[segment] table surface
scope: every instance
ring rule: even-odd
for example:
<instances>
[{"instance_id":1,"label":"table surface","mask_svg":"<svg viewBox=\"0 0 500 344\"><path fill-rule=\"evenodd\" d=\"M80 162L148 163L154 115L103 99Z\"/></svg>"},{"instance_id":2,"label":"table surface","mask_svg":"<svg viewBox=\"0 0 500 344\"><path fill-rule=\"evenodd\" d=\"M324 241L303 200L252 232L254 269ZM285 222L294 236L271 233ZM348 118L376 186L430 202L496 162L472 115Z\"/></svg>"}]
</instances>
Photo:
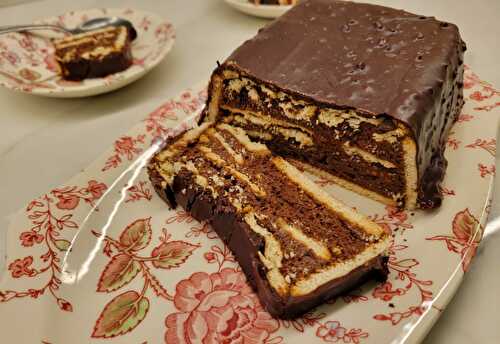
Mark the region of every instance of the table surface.
<instances>
[{"instance_id":1,"label":"table surface","mask_svg":"<svg viewBox=\"0 0 500 344\"><path fill-rule=\"evenodd\" d=\"M207 80L217 61L222 60L244 40L251 36L268 21L247 16L231 9L221 0L79 0L77 5L74 1L56 0L37 1L17 0L0 0L0 23L4 25L21 23L79 8L106 7L132 7L152 11L169 19L176 27L177 39L174 49L158 67L143 79L117 92L92 98L71 100L50 99L14 93L0 88L0 129L0 228L5 229L8 217L31 199L64 182L81 170L112 144L113 140L126 131L161 103L182 90L202 80ZM500 277L498 266L500 259L500 201L495 201L481 249L461 287L425 340L426 343L498 343L500 339L499 313L500 299L497 294ZM377 1L363 0L369 2L400 8L417 13L434 16L457 24L468 47L466 62L483 79L500 86L500 69L498 65L500 47L498 43L499 27L497 16L500 11L500 0L469 1L445 0L427 0L417 1L393 0ZM0 234L0 257L3 258L3 236ZM500 190L498 178L496 190Z\"/></svg>"}]
</instances>

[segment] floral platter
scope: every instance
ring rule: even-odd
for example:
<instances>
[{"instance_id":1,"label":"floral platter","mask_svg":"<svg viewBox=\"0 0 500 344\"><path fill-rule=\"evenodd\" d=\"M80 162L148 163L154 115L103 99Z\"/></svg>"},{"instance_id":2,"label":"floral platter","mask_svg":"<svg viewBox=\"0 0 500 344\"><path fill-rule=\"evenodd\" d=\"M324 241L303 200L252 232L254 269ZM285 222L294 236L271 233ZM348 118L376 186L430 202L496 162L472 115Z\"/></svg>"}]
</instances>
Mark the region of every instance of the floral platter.
<instances>
[{"instance_id":1,"label":"floral platter","mask_svg":"<svg viewBox=\"0 0 500 344\"><path fill-rule=\"evenodd\" d=\"M456 291L481 241L484 226L490 206L490 191L495 172L496 130L500 113L500 92L467 69L464 83L466 104L447 142L446 155L450 165L443 186L445 199L440 209L432 212L421 211L409 212L387 207L315 178L317 184L394 232L389 261L390 276L385 283L370 283L330 301L295 320L277 320L269 316L245 281L244 275L230 253L208 225L197 222L181 209L169 210L154 192L143 168L133 184L118 188L115 197L123 196L120 203L113 201L99 202L129 166L148 148L155 137L173 133L177 125L203 105L206 95L205 84L183 92L178 98L164 103L129 132L116 140L114 146L82 172L65 184L34 200L12 217L6 240L7 258L0 282L0 319L2 339L10 343L103 343L105 338L109 343L325 343L411 343L421 341ZM88 270L77 283L68 283L62 276L63 257L73 255L89 256ZM77 234L86 239L88 250L77 249L68 251L71 241ZM89 211L97 203L96 216L84 226L80 225ZM110 220L106 229L99 224L106 219Z\"/></svg>"},{"instance_id":2,"label":"floral platter","mask_svg":"<svg viewBox=\"0 0 500 344\"><path fill-rule=\"evenodd\" d=\"M44 23L60 25L65 27L72 28L90 19L106 16L117 16L131 21L138 34L132 45L133 65L122 72L113 74L103 78L94 78L76 82L62 79L58 72L58 67L54 57L54 48L50 40L58 33L47 31L41 35L39 30L31 33L13 33L0 35L0 85L9 89L35 95L64 98L85 97L109 92L125 86L139 79L160 63L172 48L175 40L175 32L172 24L152 13L131 9L120 9L102 8L74 11L58 16L37 21L37 23Z\"/></svg>"}]
</instances>

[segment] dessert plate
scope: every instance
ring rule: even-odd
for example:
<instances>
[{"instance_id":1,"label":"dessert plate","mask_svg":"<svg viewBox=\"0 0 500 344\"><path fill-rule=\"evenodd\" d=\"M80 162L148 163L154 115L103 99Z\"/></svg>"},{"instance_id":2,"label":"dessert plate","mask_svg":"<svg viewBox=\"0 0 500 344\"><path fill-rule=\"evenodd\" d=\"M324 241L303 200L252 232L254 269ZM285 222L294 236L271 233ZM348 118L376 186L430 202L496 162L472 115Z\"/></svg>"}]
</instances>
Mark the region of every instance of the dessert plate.
<instances>
[{"instance_id":1,"label":"dessert plate","mask_svg":"<svg viewBox=\"0 0 500 344\"><path fill-rule=\"evenodd\" d=\"M281 5L258 5L251 3L247 0L225 0L225 2L235 9L244 13L258 17L265 18L277 18L283 14L292 7L291 5L287 6Z\"/></svg>"},{"instance_id":2,"label":"dessert plate","mask_svg":"<svg viewBox=\"0 0 500 344\"><path fill-rule=\"evenodd\" d=\"M74 27L82 22L93 18L105 16L118 16L130 20L138 32L138 37L132 44L133 65L126 70L103 78L88 79L78 82L63 80L57 72L57 65L54 56L54 49L50 41L50 37L57 33L47 32L42 36L36 33L15 33L0 35L0 85L12 90L43 96L66 98L91 96L112 91L127 85L143 76L154 67L159 64L171 49L175 40L173 25L154 14L133 9L103 9L75 10L56 17L44 19L39 22L63 25L67 27Z\"/></svg>"},{"instance_id":3,"label":"dessert plate","mask_svg":"<svg viewBox=\"0 0 500 344\"><path fill-rule=\"evenodd\" d=\"M317 184L393 232L394 238L390 251L388 281L382 284L370 283L333 300L295 320L275 320L266 313L245 281L244 275L228 250L207 224L198 223L180 209L170 210L154 192L143 169L129 171L158 135L172 134L182 120L202 107L206 96L205 85L198 86L163 104L128 133L116 139L114 146L82 172L63 185L30 202L12 218L8 231L6 265L0 281L0 322L3 342L15 343L102 343L103 338L113 338L112 343L242 343L383 343L418 342L423 338L456 291L481 241L484 225L489 208L490 192L495 170L496 129L500 115L500 93L468 70L464 82L466 104L447 142L446 156L450 165L442 188L446 196L441 208L435 211L399 211L341 189L321 179L314 179ZM69 279L62 272L66 259L85 262L77 279ZM80 244L69 248L74 236Z\"/></svg>"}]
</instances>

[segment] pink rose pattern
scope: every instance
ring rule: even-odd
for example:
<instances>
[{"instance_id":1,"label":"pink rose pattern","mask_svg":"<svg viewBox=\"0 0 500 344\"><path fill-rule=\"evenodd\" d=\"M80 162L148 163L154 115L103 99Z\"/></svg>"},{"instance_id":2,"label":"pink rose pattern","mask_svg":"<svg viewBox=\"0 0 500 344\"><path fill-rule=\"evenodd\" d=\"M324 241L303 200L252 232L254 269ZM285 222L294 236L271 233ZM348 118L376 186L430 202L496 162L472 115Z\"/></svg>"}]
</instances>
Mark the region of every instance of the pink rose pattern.
<instances>
[{"instance_id":1,"label":"pink rose pattern","mask_svg":"<svg viewBox=\"0 0 500 344\"><path fill-rule=\"evenodd\" d=\"M194 273L189 279L184 280L177 284L174 300L175 307L179 312L168 315L165 322L167 329L165 337L165 343L182 343L201 342L209 344L226 343L264 343L279 328L278 321L272 318L261 306L258 299L246 282L243 273L234 269L226 268L218 272L210 274L203 272Z\"/></svg>"},{"instance_id":2,"label":"pink rose pattern","mask_svg":"<svg viewBox=\"0 0 500 344\"><path fill-rule=\"evenodd\" d=\"M168 343L200 342L209 343L259 343L278 344L286 340L280 335L285 329L302 333L307 331L323 342L361 343L371 335L361 328L350 328L318 309L293 320L277 320L270 317L252 291L227 247L221 243L209 225L197 222L184 211L177 211L166 217L158 243L149 249L154 237L150 218L138 219L127 226L118 238L104 236L103 254L109 258L98 282L97 292L115 294L103 307L90 336L94 338L109 338L126 335L140 327L152 307L156 307L156 297L175 309L164 317L164 340ZM27 297L35 299L45 294L53 297L61 311L73 312L73 305L59 294L60 257L70 246L70 237L61 235L79 227L73 213L85 204L90 208L107 191L107 185L97 180L90 180L82 186L67 186L53 190L48 194L29 203L25 212L32 226L20 232L18 239L22 248L45 247L45 253L40 256L28 255L13 259L7 265L12 279L36 279L43 276L47 283L39 289L15 290L0 290L0 303ZM420 296L413 304L400 310L396 305L391 312L372 315L374 320L394 326L403 325L405 319L422 315L434 297L433 281L418 276L421 263L418 259L404 256L408 244L394 241L390 251L389 268L391 273L388 281L374 287L369 291L353 293L328 302L335 305L338 299L345 303L382 302L392 305L400 298L410 299L415 293ZM169 134L168 121L178 120L178 114L189 114L202 104L206 96L206 90L198 93L186 92L179 99L165 104L145 119L145 128L137 135L123 137L115 142L115 148L101 173L105 173L140 154L147 145L146 137ZM479 221L467 208L458 212L450 225L451 233L429 237L428 242L442 242L451 253L459 256L464 272L468 269L481 239L482 229ZM384 214L373 214L370 218L399 238L413 228L411 214L391 207L386 207ZM470 94L470 101L484 102L494 100L499 95L489 87L468 70L464 86L467 90L473 88L478 92ZM146 180L141 180L127 190L126 206L150 202L155 197ZM203 250L199 256L206 265L216 270L199 272L184 276L182 266L197 250ZM494 156L496 141L479 138L463 147L469 149L478 149L488 156ZM182 223L191 229L183 233L174 233L188 240L174 240L168 226ZM483 162L478 162L478 174L485 178L496 171ZM462 114L457 125L463 125L479 116ZM137 279L144 281L141 291L130 288L129 283ZM462 143L453 138L453 133L448 142L450 149L459 149ZM200 246L197 240L203 236L212 243L207 247ZM456 190L443 186L443 192L448 196L456 196ZM329 182L319 179L316 184L327 187ZM164 273L173 269L179 269L167 278ZM477 111L491 111L479 105ZM28 39L24 43L28 50L31 44ZM7 63L16 63L13 56ZM162 283L169 280L169 287Z\"/></svg>"}]
</instances>

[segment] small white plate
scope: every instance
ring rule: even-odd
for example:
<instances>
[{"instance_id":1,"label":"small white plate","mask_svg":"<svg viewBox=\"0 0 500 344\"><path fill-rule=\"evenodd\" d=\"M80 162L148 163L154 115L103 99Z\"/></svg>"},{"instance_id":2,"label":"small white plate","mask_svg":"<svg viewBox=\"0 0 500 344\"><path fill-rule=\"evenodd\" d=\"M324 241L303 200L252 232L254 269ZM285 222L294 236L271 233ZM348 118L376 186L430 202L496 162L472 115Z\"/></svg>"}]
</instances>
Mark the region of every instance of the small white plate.
<instances>
[{"instance_id":1,"label":"small white plate","mask_svg":"<svg viewBox=\"0 0 500 344\"><path fill-rule=\"evenodd\" d=\"M132 45L133 65L123 72L113 74L103 78L94 78L76 82L63 80L57 72L56 62L54 58L54 48L47 36L38 35L34 32L30 34L18 33L0 35L0 85L12 90L32 94L50 97L68 98L85 97L113 91L127 85L143 76L162 61L172 47L175 39L175 34L173 25L154 14L133 9L89 9L69 12L60 16L40 20L40 22L56 24L71 28L76 26L83 22L92 18L107 16L117 16L127 19L132 22L138 34Z\"/></svg>"},{"instance_id":2,"label":"small white plate","mask_svg":"<svg viewBox=\"0 0 500 344\"><path fill-rule=\"evenodd\" d=\"M290 9L293 5L258 5L248 2L248 0L225 0L225 2L234 8L246 14L252 15L257 17L266 18L276 18L280 16Z\"/></svg>"}]
</instances>

